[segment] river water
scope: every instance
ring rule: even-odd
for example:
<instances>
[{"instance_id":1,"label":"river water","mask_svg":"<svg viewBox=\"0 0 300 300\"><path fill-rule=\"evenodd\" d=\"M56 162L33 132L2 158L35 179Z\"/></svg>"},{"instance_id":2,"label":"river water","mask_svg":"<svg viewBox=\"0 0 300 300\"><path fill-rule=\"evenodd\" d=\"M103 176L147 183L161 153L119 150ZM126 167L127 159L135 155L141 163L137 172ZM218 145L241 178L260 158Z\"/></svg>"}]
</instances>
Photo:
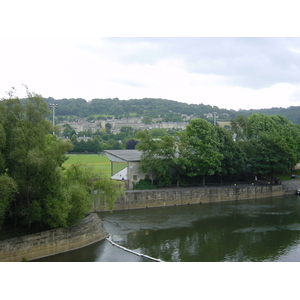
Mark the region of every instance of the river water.
<instances>
[{"instance_id":1,"label":"river water","mask_svg":"<svg viewBox=\"0 0 300 300\"><path fill-rule=\"evenodd\" d=\"M292 196L268 198L242 201L154 208L99 213L99 216L114 242L134 251L169 262L248 262L275 261L296 262L300 261L300 197L292 195ZM37 260L36 261L61 262L65 261L78 262L146 262L151 260L129 253L112 245L105 240L87 247Z\"/></svg>"}]
</instances>

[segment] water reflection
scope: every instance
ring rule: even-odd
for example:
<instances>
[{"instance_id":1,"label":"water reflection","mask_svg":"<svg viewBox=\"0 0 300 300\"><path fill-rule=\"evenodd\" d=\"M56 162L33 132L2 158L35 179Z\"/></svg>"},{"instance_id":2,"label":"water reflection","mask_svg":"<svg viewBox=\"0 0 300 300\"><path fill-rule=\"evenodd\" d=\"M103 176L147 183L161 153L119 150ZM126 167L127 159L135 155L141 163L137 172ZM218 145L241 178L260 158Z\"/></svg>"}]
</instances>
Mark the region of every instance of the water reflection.
<instances>
[{"instance_id":1,"label":"water reflection","mask_svg":"<svg viewBox=\"0 0 300 300\"><path fill-rule=\"evenodd\" d=\"M114 233L115 228L118 232L118 241L126 247L166 261L200 261L204 262L227 261L281 261L286 260L299 261L300 257L290 256L289 249L299 245L300 226L299 221L299 198L293 197L267 199L230 203L206 204L143 210L143 211L120 212L110 215L100 214L108 231ZM115 225L112 226L112 219Z\"/></svg>"},{"instance_id":2,"label":"water reflection","mask_svg":"<svg viewBox=\"0 0 300 300\"><path fill-rule=\"evenodd\" d=\"M150 262L150 260L127 252L120 249L111 245L108 241L104 240L94 244L80 249L67 252L35 260L35 262Z\"/></svg>"},{"instance_id":3,"label":"water reflection","mask_svg":"<svg viewBox=\"0 0 300 300\"><path fill-rule=\"evenodd\" d=\"M300 229L299 208L300 198L293 196L255 200L170 207L123 211L116 211L112 213L98 213L114 242L140 253L166 261L216 262L221 261L300 261ZM125 252L104 241L88 247L49 258L42 261L89 261L146 261L137 256Z\"/></svg>"}]
</instances>

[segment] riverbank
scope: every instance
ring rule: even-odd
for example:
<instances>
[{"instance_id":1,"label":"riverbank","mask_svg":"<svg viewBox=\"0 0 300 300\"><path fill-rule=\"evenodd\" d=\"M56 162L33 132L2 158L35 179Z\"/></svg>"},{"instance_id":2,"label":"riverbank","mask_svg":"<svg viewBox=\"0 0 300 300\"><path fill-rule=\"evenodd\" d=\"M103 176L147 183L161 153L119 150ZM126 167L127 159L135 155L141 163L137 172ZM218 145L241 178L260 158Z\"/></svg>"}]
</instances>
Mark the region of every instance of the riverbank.
<instances>
[{"instance_id":1,"label":"riverbank","mask_svg":"<svg viewBox=\"0 0 300 300\"><path fill-rule=\"evenodd\" d=\"M185 188L150 190L127 190L124 196L120 198L116 201L114 210L124 210L155 207L160 207L182 205L208 203L217 202L236 201L250 199L255 199L280 196L294 194L300 186L300 180L283 181L281 185L276 185L256 186L248 185L225 187L209 187ZM81 248L105 239L110 235L103 226L101 221L96 213L91 213L79 224L67 229L57 229L5 240L0 242L0 262L31 260L40 258ZM103 205L99 210L96 203L92 210L94 212L107 211Z\"/></svg>"},{"instance_id":2,"label":"riverbank","mask_svg":"<svg viewBox=\"0 0 300 300\"><path fill-rule=\"evenodd\" d=\"M69 251L81 248L102 240L108 237L109 235L105 228L103 227L102 223L97 214L91 212L80 224L67 228L63 228L45 231L39 233L8 239L0 242L0 262L16 262L24 260L29 261L35 259Z\"/></svg>"},{"instance_id":3,"label":"riverbank","mask_svg":"<svg viewBox=\"0 0 300 300\"><path fill-rule=\"evenodd\" d=\"M124 210L157 207L206 203L230 201L236 201L250 199L255 199L280 196L294 194L300 186L300 179L283 181L282 184L274 185L239 185L216 187L198 187L149 190L127 190L124 196L120 197L115 203L114 210ZM105 205L99 206L97 202L91 211L97 212L106 211Z\"/></svg>"}]
</instances>

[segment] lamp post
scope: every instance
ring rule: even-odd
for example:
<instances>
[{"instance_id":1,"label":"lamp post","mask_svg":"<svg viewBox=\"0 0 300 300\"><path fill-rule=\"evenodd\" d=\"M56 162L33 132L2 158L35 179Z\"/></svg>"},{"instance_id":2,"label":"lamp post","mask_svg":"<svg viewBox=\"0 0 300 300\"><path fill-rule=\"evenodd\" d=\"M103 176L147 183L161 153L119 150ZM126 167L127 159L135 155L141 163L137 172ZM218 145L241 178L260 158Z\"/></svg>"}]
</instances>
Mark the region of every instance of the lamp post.
<instances>
[{"instance_id":1,"label":"lamp post","mask_svg":"<svg viewBox=\"0 0 300 300\"><path fill-rule=\"evenodd\" d=\"M57 109L58 105L59 104L49 104L49 105L53 110L53 135L55 135L54 129L55 121L55 109Z\"/></svg>"}]
</instances>

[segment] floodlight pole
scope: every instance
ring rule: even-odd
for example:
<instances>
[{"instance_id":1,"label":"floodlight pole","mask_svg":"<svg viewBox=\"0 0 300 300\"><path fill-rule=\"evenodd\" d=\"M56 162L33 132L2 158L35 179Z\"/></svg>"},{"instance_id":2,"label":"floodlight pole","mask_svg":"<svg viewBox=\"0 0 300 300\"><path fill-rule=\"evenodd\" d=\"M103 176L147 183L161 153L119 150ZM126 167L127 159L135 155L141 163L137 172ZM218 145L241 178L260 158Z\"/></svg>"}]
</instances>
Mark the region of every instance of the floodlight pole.
<instances>
[{"instance_id":1,"label":"floodlight pole","mask_svg":"<svg viewBox=\"0 0 300 300\"><path fill-rule=\"evenodd\" d=\"M213 112L213 114L214 126L216 126L216 120L217 112Z\"/></svg>"},{"instance_id":2,"label":"floodlight pole","mask_svg":"<svg viewBox=\"0 0 300 300\"><path fill-rule=\"evenodd\" d=\"M57 109L58 105L59 104L52 104L48 105L53 109L53 135L55 135L54 129L55 121L55 109Z\"/></svg>"}]
</instances>

